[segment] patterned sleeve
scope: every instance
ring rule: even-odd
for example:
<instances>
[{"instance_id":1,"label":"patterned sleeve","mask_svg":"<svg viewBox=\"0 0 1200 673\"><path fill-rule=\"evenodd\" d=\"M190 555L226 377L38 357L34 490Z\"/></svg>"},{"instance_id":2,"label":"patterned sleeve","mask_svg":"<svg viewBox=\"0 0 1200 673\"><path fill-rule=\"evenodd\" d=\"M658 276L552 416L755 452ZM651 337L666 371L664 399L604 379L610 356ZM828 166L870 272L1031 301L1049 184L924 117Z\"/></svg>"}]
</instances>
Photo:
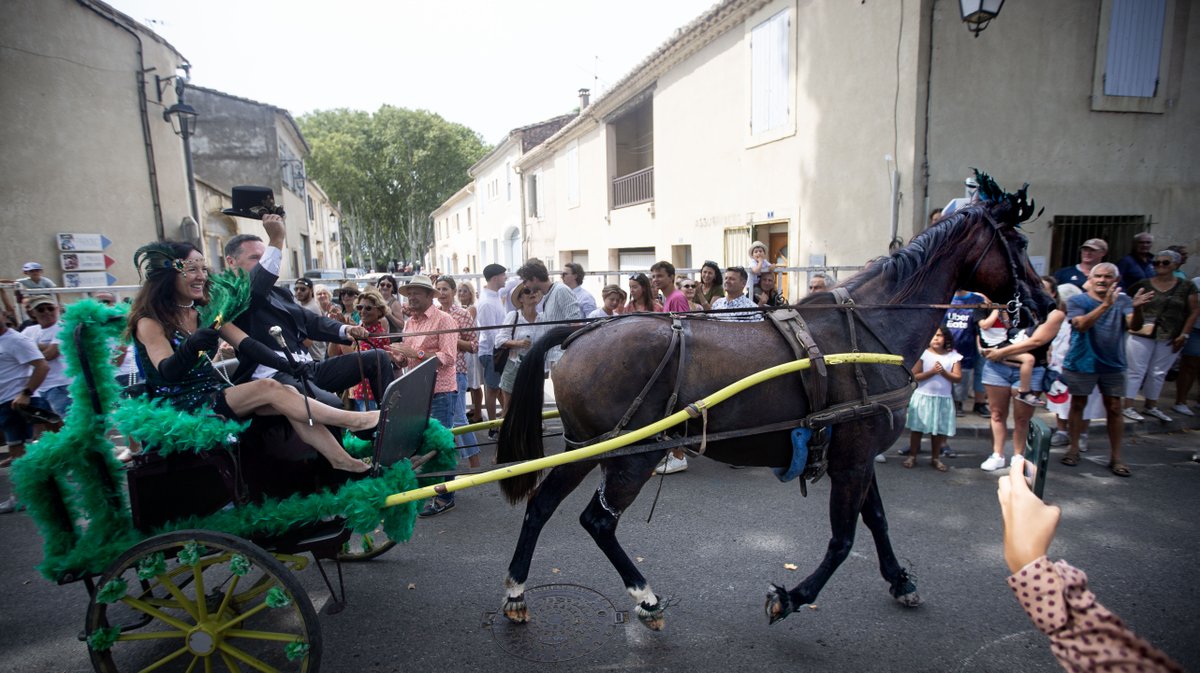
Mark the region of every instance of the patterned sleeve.
<instances>
[{"instance_id":1,"label":"patterned sleeve","mask_svg":"<svg viewBox=\"0 0 1200 673\"><path fill-rule=\"evenodd\" d=\"M1071 672L1102 671L1158 671L1183 673L1183 669L1157 648L1138 637L1115 615L1098 603L1094 594L1088 589L1086 574L1063 561L1052 563L1044 555L1008 578L1008 584L1031 620L1038 629L1050 637L1052 651L1064 669Z\"/></svg>"}]
</instances>

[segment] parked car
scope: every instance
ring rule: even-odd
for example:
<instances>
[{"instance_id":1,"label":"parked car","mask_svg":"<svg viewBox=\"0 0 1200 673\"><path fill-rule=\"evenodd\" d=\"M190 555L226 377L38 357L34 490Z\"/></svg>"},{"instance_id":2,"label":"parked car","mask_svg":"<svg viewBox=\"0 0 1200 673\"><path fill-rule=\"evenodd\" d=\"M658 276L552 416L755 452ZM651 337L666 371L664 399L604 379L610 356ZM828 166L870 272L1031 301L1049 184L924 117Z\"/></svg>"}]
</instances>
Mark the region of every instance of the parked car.
<instances>
[{"instance_id":1,"label":"parked car","mask_svg":"<svg viewBox=\"0 0 1200 673\"><path fill-rule=\"evenodd\" d=\"M315 280L339 280L357 278L361 275L358 269L312 269L304 272L304 277Z\"/></svg>"}]
</instances>

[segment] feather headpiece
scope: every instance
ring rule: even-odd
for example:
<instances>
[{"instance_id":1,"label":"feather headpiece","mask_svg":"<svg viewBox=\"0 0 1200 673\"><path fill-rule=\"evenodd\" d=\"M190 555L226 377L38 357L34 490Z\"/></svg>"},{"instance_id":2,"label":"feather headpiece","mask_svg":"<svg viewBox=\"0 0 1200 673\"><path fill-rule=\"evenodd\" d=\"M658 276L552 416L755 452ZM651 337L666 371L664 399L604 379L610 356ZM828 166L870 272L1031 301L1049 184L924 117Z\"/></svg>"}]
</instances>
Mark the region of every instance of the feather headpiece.
<instances>
[{"instance_id":1,"label":"feather headpiece","mask_svg":"<svg viewBox=\"0 0 1200 673\"><path fill-rule=\"evenodd\" d=\"M992 203L1007 202L1010 206L1017 225L1030 219L1034 215L1035 201L1028 199L1027 190L1030 184L1026 183L1014 194L1005 192L988 174L972 167L978 184L978 194L981 201Z\"/></svg>"},{"instance_id":2,"label":"feather headpiece","mask_svg":"<svg viewBox=\"0 0 1200 673\"><path fill-rule=\"evenodd\" d=\"M144 278L159 274L166 271L182 272L184 260L177 258L174 250L169 244L162 242L153 242L138 248L135 252L133 258L134 263L139 272L139 277Z\"/></svg>"}]
</instances>

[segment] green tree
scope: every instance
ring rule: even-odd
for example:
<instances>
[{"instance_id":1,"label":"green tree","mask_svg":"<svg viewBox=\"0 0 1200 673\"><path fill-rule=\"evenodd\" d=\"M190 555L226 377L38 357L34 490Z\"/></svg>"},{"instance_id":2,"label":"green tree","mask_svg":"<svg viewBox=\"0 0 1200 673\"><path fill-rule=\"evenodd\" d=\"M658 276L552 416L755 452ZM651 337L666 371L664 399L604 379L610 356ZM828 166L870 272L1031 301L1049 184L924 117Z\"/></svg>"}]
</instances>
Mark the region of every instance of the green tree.
<instances>
[{"instance_id":1,"label":"green tree","mask_svg":"<svg viewBox=\"0 0 1200 673\"><path fill-rule=\"evenodd\" d=\"M385 105L374 113L342 109L318 111L302 116L298 121L313 151L305 162L310 175L343 208L342 241L344 254L357 266L381 265L392 259L414 260L422 258L434 240L431 213L470 180L467 170L490 149L477 132L426 110L412 110Z\"/></svg>"}]
</instances>

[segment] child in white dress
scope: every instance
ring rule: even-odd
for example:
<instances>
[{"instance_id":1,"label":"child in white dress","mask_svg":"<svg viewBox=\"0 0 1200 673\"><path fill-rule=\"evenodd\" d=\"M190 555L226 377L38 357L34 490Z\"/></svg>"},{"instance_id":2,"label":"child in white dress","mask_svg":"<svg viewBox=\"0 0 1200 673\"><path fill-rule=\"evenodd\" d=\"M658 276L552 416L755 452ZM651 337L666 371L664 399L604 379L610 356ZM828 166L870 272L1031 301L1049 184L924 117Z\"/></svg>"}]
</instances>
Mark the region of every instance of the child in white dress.
<instances>
[{"instance_id":1,"label":"child in white dress","mask_svg":"<svg viewBox=\"0 0 1200 673\"><path fill-rule=\"evenodd\" d=\"M931 465L940 472L946 472L948 468L939 458L949 436L953 436L956 431L955 410L952 395L952 384L962 379L961 366L962 355L953 350L953 338L948 328L940 325L931 340L929 347L914 366L912 372L919 385L910 399L905 427L910 430L910 449L903 463L904 468L914 468L922 436L927 433L931 436L932 454Z\"/></svg>"}]
</instances>

